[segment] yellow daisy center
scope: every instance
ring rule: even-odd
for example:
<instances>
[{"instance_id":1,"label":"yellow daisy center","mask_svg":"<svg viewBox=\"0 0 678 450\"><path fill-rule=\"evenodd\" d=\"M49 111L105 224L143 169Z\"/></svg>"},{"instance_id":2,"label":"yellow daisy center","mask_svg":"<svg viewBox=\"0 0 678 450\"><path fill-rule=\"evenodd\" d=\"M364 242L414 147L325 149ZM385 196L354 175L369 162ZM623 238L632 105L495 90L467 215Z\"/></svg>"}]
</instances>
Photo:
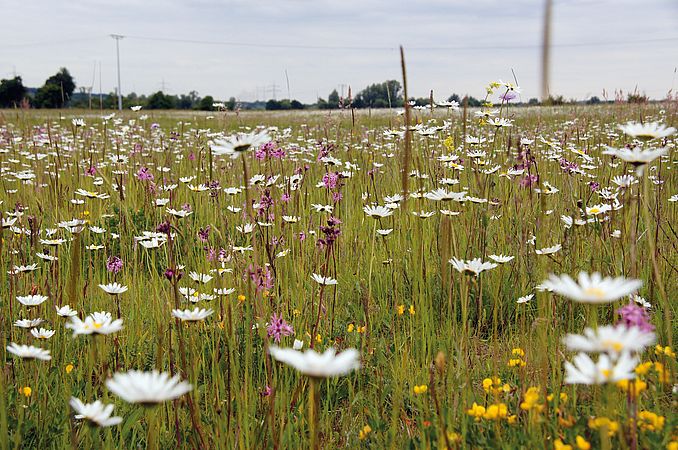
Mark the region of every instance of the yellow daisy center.
<instances>
[{"instance_id":1,"label":"yellow daisy center","mask_svg":"<svg viewBox=\"0 0 678 450\"><path fill-rule=\"evenodd\" d=\"M605 297L606 293L603 289L596 287L589 287L583 290L585 295L595 297L601 299Z\"/></svg>"}]
</instances>

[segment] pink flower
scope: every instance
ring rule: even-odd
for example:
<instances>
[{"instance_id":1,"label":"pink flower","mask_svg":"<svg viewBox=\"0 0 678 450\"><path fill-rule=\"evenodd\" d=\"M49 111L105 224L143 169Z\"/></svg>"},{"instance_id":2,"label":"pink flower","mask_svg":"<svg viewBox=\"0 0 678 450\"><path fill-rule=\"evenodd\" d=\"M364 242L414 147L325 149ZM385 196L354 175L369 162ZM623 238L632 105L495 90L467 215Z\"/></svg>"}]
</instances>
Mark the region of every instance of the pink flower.
<instances>
[{"instance_id":1,"label":"pink flower","mask_svg":"<svg viewBox=\"0 0 678 450\"><path fill-rule=\"evenodd\" d=\"M294 333L293 327L286 322L282 317L274 313L271 317L270 322L267 328L268 337L272 337L276 343L279 343L282 336L288 336Z\"/></svg>"}]
</instances>

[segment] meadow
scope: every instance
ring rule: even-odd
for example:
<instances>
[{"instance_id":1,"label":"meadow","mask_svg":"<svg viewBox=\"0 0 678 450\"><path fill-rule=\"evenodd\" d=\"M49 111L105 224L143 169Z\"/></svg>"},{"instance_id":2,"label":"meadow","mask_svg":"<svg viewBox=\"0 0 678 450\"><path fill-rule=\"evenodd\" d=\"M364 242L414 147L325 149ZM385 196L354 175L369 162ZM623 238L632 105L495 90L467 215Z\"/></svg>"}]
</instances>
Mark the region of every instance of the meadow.
<instances>
[{"instance_id":1,"label":"meadow","mask_svg":"<svg viewBox=\"0 0 678 450\"><path fill-rule=\"evenodd\" d=\"M0 295L0 448L276 448L553 448L557 449L678 448L676 360L672 337L676 327L678 189L677 102L517 108L507 102L475 110L454 106L409 109L409 128L397 110L281 113L246 112L184 113L141 111L106 112L5 110L0 113L1 208ZM509 82L489 85L488 99L515 89Z\"/></svg>"}]
</instances>

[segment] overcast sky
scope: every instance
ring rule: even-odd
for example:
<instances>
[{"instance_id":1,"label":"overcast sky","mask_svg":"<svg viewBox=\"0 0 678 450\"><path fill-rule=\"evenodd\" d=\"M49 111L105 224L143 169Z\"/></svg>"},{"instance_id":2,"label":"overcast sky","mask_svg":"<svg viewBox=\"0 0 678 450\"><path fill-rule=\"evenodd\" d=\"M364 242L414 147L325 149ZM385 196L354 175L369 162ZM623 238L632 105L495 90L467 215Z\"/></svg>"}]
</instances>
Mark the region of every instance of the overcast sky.
<instances>
[{"instance_id":1,"label":"overcast sky","mask_svg":"<svg viewBox=\"0 0 678 450\"><path fill-rule=\"evenodd\" d=\"M513 68L526 100L540 93L540 48L544 2L540 0L204 0L87 0L58 2L53 0L2 1L3 22L0 28L0 79L20 75L27 86L38 87L61 66L69 68L79 87L94 85L94 91L112 92L116 85L115 41L108 34L126 35L120 42L123 93L149 94L162 88L173 95L192 91L222 99L234 96L241 100L271 98L275 84L277 98L288 97L287 73L290 95L307 103L349 84L354 93L371 83L401 78L398 45L405 47L411 96L427 96L431 88L440 100L454 92L483 97L485 84L494 79L512 80ZM626 92L636 88L654 98L663 98L669 89L678 89L678 0L554 0L551 92L581 99L622 88Z\"/></svg>"}]
</instances>

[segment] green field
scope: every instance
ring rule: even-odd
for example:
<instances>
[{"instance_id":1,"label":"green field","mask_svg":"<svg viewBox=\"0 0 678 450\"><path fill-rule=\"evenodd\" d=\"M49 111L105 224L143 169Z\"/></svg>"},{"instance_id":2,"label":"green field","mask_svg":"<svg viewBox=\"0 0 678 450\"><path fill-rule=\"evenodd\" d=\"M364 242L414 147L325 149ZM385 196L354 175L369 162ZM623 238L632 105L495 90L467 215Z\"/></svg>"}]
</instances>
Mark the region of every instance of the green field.
<instances>
[{"instance_id":1,"label":"green field","mask_svg":"<svg viewBox=\"0 0 678 450\"><path fill-rule=\"evenodd\" d=\"M678 448L676 359L673 347L678 272L678 172L677 135L647 136L618 128L630 121L678 127L678 103L667 104L497 108L491 116L480 110L411 110L411 131L405 132L405 118L395 110L310 112L96 112L80 110L0 110L0 196L2 213L0 327L4 339L0 351L0 448L395 448ZM591 359L611 359L612 367L595 366L595 384L567 383L565 364L578 354L562 341L568 333L602 332L626 317L616 311L631 303L635 320L649 321L642 333L648 345L628 336L639 326L626 325L619 341L601 337ZM316 351L358 349L360 368L336 377L312 377L269 356L270 347L292 348L296 339ZM192 385L190 392L153 402L151 386L141 390L142 404L126 401L106 385L115 373L156 370L178 376ZM581 289L598 303L580 302L540 285L552 274L576 277L582 272L626 279ZM70 398L113 405L121 423L99 428L95 419L75 420ZM266 130L268 138L233 158L218 151L220 138ZM635 165L603 152L628 145L645 152L666 149L646 164ZM13 342L50 350L49 360L17 356L5 348ZM56 311L67 304L82 318L97 311L111 312L111 319L94 318L84 328ZM203 320L181 321L171 312L199 307L214 311ZM452 260L492 262L481 274L456 269ZM99 285L117 282L128 290L108 295ZM31 330L16 325L16 321L41 318L45 321ZM17 300L30 295L48 297L34 307ZM632 280L642 280L642 287L618 294ZM633 291L652 306L640 306L626 294ZM371 217L364 208L376 205L384 217ZM510 120L510 126L492 126L491 117ZM293 328L272 329L279 318ZM45 340L39 328L56 331ZM620 367L627 356L631 368Z\"/></svg>"}]
</instances>

